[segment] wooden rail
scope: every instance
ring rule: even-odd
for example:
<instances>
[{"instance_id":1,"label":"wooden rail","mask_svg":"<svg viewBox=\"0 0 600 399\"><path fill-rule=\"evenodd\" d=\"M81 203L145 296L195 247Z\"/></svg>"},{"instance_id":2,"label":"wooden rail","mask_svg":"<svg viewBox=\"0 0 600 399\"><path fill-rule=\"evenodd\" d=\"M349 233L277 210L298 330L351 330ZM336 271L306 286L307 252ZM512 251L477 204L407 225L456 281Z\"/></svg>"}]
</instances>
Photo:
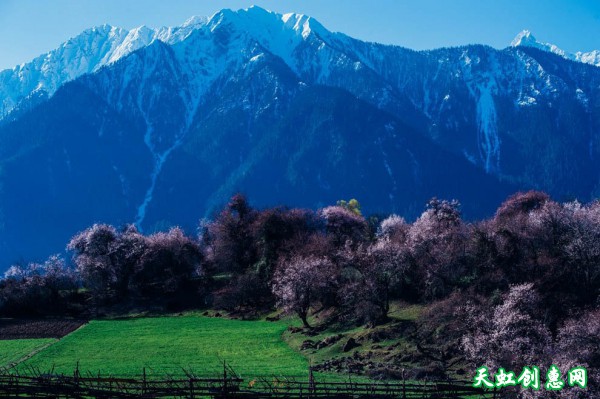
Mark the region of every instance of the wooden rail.
<instances>
[{"instance_id":1,"label":"wooden rail","mask_svg":"<svg viewBox=\"0 0 600 399\"><path fill-rule=\"evenodd\" d=\"M0 375L0 398L106 399L137 398L143 399L176 398L197 399L201 398L220 399L230 398L235 399L298 399L309 398L322 399L326 398L339 399L384 399L399 398L406 399L493 398L492 394L472 387L469 382L445 381L416 383L407 381L366 383L338 382L299 381L292 379L266 377L248 381L235 376L231 377L224 373L223 378L180 378L146 379L145 374L140 378L90 377L56 375L20 375L7 373Z\"/></svg>"}]
</instances>

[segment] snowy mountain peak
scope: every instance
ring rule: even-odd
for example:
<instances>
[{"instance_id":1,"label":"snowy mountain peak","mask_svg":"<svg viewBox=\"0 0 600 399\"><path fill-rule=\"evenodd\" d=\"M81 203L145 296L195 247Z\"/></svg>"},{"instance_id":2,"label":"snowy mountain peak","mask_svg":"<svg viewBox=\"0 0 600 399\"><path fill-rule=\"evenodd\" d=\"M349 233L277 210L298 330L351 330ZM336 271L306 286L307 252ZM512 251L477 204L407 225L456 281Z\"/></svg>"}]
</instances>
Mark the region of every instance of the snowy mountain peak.
<instances>
[{"instance_id":1,"label":"snowy mountain peak","mask_svg":"<svg viewBox=\"0 0 600 399\"><path fill-rule=\"evenodd\" d=\"M301 14L289 13L281 16L281 20L284 22L287 27L290 27L301 34L305 39L312 31L322 36L325 33L330 33L316 20L308 16Z\"/></svg>"},{"instance_id":2,"label":"snowy mountain peak","mask_svg":"<svg viewBox=\"0 0 600 399\"><path fill-rule=\"evenodd\" d=\"M600 51L596 50L588 52L567 53L554 44L541 42L534 37L529 30L523 30L515 37L511 43L511 47L529 47L553 53L567 59L597 66L600 66Z\"/></svg>"},{"instance_id":3,"label":"snowy mountain peak","mask_svg":"<svg viewBox=\"0 0 600 399\"><path fill-rule=\"evenodd\" d=\"M538 49L556 54L565 58L571 59L569 55L555 45L548 43L539 42L532 34L529 30L524 30L519 33L511 43L511 46L515 47L519 47L519 46L536 48Z\"/></svg>"},{"instance_id":4,"label":"snowy mountain peak","mask_svg":"<svg viewBox=\"0 0 600 399\"><path fill-rule=\"evenodd\" d=\"M206 25L208 19L204 17L192 17L180 26L154 29L144 26L128 30L106 24L87 29L78 35L69 39L57 48L30 61L0 72L0 120L6 116L25 99L34 92L42 91L51 97L57 89L66 83L88 73L92 73L104 66L115 62L125 56L158 40L171 44L179 42L186 39L190 33Z\"/></svg>"},{"instance_id":5,"label":"snowy mountain peak","mask_svg":"<svg viewBox=\"0 0 600 399\"><path fill-rule=\"evenodd\" d=\"M533 45L537 44L537 40L535 38L531 33L529 30L523 30L515 37L511 43L512 48L513 47L522 46Z\"/></svg>"},{"instance_id":6,"label":"snowy mountain peak","mask_svg":"<svg viewBox=\"0 0 600 399\"><path fill-rule=\"evenodd\" d=\"M137 50L147 46L156 40L172 45L185 41L193 32L207 29L211 32L222 29L238 32L238 37L244 37L257 43L289 61L294 48L314 33L327 42L331 34L319 22L308 16L301 14L279 14L256 6L252 7L235 11L228 9L221 10L209 18L196 16L190 18L179 26L154 29L146 26L142 26L128 30L106 24L90 28L63 43L59 47L28 62L11 69L0 71L0 120L6 116L33 93L37 91L52 96L62 85L85 74L96 72L102 67L113 63ZM234 52L241 49L228 49Z\"/></svg>"},{"instance_id":7,"label":"snowy mountain peak","mask_svg":"<svg viewBox=\"0 0 600 399\"><path fill-rule=\"evenodd\" d=\"M322 35L326 35L330 32L313 18L302 14L293 13L281 14L267 10L258 6L253 6L248 8L235 11L228 9L222 10L211 17L207 23L211 26L211 31L220 25L230 25L238 30L244 30L249 34L257 39L269 37L270 40L279 40L275 36L286 30L301 35L304 39L312 32Z\"/></svg>"}]
</instances>

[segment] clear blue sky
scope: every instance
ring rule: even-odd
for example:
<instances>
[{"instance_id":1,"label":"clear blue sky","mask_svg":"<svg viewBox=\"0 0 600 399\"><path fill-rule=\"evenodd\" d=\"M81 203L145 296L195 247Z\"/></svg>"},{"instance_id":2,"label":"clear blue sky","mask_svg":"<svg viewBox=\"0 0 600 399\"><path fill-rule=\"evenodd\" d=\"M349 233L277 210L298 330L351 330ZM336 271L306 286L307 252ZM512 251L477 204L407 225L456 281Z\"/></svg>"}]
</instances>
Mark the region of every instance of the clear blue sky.
<instances>
[{"instance_id":1,"label":"clear blue sky","mask_svg":"<svg viewBox=\"0 0 600 399\"><path fill-rule=\"evenodd\" d=\"M223 8L246 8L253 4L279 12L298 12L313 16L330 30L343 32L359 39L400 45L415 49L425 49L473 43L483 43L498 48L506 47L521 29L529 29L538 40L551 42L568 51L600 49L600 0L369 0L256 0L252 1L234 0L209 1L199 0L0 0L0 69L11 67L52 49L62 42L89 27L106 23L126 28L147 25L153 27L178 25L193 15L210 15Z\"/></svg>"}]
</instances>

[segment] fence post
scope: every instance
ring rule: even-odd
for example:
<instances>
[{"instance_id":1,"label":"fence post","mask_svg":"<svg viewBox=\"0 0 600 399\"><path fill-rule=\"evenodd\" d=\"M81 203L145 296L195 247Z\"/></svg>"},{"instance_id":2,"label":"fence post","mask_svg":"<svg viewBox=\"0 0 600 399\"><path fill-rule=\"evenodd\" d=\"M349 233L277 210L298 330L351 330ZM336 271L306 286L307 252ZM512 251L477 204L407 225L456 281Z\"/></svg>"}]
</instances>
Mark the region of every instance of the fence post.
<instances>
[{"instance_id":1,"label":"fence post","mask_svg":"<svg viewBox=\"0 0 600 399\"><path fill-rule=\"evenodd\" d=\"M308 396L309 398L316 393L316 387L313 372L312 365L312 361L310 365L309 363L309 377Z\"/></svg>"},{"instance_id":2,"label":"fence post","mask_svg":"<svg viewBox=\"0 0 600 399\"><path fill-rule=\"evenodd\" d=\"M226 398L227 396L227 371L226 362L227 361L223 360L223 397Z\"/></svg>"},{"instance_id":3,"label":"fence post","mask_svg":"<svg viewBox=\"0 0 600 399\"><path fill-rule=\"evenodd\" d=\"M142 389L142 395L145 395L146 393L146 370L144 366L143 370L143 374Z\"/></svg>"},{"instance_id":4,"label":"fence post","mask_svg":"<svg viewBox=\"0 0 600 399\"><path fill-rule=\"evenodd\" d=\"M406 399L406 383L405 374L405 370L406 369L402 368L402 372L403 390L403 399Z\"/></svg>"},{"instance_id":5,"label":"fence post","mask_svg":"<svg viewBox=\"0 0 600 399\"><path fill-rule=\"evenodd\" d=\"M76 368L74 372L74 383L76 391L78 392L80 391L79 380L80 376L79 365L79 359L76 364Z\"/></svg>"}]
</instances>

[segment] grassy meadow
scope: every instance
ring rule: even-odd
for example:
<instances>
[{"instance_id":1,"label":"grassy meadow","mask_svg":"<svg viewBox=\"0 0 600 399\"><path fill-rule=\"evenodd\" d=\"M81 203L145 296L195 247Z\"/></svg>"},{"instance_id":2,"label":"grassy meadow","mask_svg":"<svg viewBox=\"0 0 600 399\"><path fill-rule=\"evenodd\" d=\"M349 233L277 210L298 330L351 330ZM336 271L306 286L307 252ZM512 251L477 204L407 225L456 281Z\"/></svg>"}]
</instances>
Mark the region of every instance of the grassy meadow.
<instances>
[{"instance_id":1,"label":"grassy meadow","mask_svg":"<svg viewBox=\"0 0 600 399\"><path fill-rule=\"evenodd\" d=\"M368 354L372 361L385 363L390 356L399 352L410 351L410 344L400 339L390 339L395 333L394 328L414 321L423 310L420 306L400 306L393 304L390 314L390 323L366 330L362 327L340 326L318 331L312 336L290 332L287 328L289 324L299 325L298 320L286 320L274 322L262 321L244 321L218 317L208 317L191 314L180 316L145 317L105 320L94 320L60 339L34 339L0 340L0 366L19 361L18 371L28 373L34 368L43 373L51 371L71 375L78 365L81 375L124 376L140 376L145 368L148 378L161 378L168 375L182 376L189 372L197 376L216 377L223 375L223 360L241 377L247 380L262 376L307 378L309 361L318 364L328 360L350 356L356 351L363 355ZM330 339L334 336L340 336L335 342L321 349L306 349L302 347L305 340L311 340L315 343ZM333 373L329 370L317 373L319 378L329 380L345 380L349 377L344 373ZM352 337L363 344L349 352L344 352L343 346ZM373 335L381 336L377 341L371 339ZM355 375L353 379L364 379ZM23 360L28 354L33 356Z\"/></svg>"},{"instance_id":2,"label":"grassy meadow","mask_svg":"<svg viewBox=\"0 0 600 399\"><path fill-rule=\"evenodd\" d=\"M121 320L103 320L93 321L40 352L22 364L23 369L31 365L42 371L54 370L59 373L71 374L79 361L79 369L82 374L96 374L122 376L140 376L144 367L148 376L183 375L183 369L190 370L200 376L222 376L224 359L243 379L258 376L285 376L306 377L308 372L308 361L281 339L288 323L257 321L247 321L191 316L172 317L141 318Z\"/></svg>"},{"instance_id":3,"label":"grassy meadow","mask_svg":"<svg viewBox=\"0 0 600 399\"><path fill-rule=\"evenodd\" d=\"M56 341L56 339L49 338L47 339L24 339L4 340L0 340L0 367L9 365L22 359L28 355L45 347Z\"/></svg>"}]
</instances>

